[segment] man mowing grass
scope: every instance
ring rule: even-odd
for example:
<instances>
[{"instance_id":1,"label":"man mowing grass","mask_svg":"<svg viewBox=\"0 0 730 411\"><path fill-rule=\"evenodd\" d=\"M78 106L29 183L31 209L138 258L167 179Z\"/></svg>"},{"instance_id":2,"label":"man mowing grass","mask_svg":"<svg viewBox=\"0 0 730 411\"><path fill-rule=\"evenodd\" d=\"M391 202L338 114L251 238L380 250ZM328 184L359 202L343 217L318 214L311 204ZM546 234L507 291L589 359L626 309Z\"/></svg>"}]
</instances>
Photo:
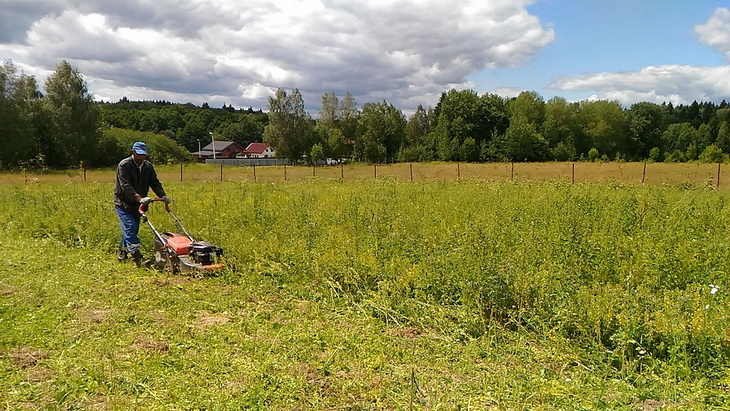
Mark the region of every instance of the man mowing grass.
<instances>
[{"instance_id":1,"label":"man mowing grass","mask_svg":"<svg viewBox=\"0 0 730 411\"><path fill-rule=\"evenodd\" d=\"M140 241L138 235L140 222L139 205L144 204L149 204L152 199L148 194L150 187L158 197L164 198L167 204L172 200L167 197L163 187L159 180L152 164L147 159L148 153L146 144L142 142L135 142L131 149L131 156L124 159L117 166L114 196L114 204L119 218L122 235L117 256L118 260L124 262L130 256L137 267L141 267L143 263L143 255L139 249Z\"/></svg>"}]
</instances>

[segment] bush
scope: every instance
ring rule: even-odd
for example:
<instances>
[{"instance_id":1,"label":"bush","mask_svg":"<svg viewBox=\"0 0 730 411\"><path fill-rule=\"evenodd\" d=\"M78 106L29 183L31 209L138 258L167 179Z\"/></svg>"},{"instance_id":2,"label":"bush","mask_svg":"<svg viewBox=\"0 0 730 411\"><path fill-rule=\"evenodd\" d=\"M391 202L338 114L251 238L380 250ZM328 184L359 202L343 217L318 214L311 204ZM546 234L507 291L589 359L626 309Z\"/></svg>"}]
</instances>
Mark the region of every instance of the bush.
<instances>
[{"instance_id":1,"label":"bush","mask_svg":"<svg viewBox=\"0 0 730 411\"><path fill-rule=\"evenodd\" d=\"M707 163L720 163L725 161L726 156L718 146L711 144L700 154L699 158L700 162Z\"/></svg>"},{"instance_id":2,"label":"bush","mask_svg":"<svg viewBox=\"0 0 730 411\"><path fill-rule=\"evenodd\" d=\"M659 148L657 147L653 147L650 151L648 161L651 162L657 162L661 161L661 152Z\"/></svg>"},{"instance_id":3,"label":"bush","mask_svg":"<svg viewBox=\"0 0 730 411\"><path fill-rule=\"evenodd\" d=\"M594 162L596 162L600 157L599 151L594 147L595 148L591 148L588 153L588 157L589 161Z\"/></svg>"},{"instance_id":4,"label":"bush","mask_svg":"<svg viewBox=\"0 0 730 411\"><path fill-rule=\"evenodd\" d=\"M104 136L102 140L104 144L118 151L114 151L114 155L106 154L104 160L107 163L101 165L111 166L116 164L125 156L129 155L131 146L137 141L142 141L147 144L150 161L158 164L189 163L195 161L192 155L189 151L167 136L150 132L142 132L124 129L114 128L104 130ZM112 142L116 140L116 145Z\"/></svg>"}]
</instances>

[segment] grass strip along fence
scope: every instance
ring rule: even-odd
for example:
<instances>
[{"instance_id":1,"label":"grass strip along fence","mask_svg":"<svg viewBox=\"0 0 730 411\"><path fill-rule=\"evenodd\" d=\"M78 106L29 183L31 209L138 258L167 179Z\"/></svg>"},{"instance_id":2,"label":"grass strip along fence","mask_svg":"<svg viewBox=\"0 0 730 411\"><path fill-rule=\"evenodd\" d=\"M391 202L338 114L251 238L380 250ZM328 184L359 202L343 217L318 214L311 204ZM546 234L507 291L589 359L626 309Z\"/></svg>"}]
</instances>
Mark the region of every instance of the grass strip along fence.
<instances>
[{"instance_id":1,"label":"grass strip along fence","mask_svg":"<svg viewBox=\"0 0 730 411\"><path fill-rule=\"evenodd\" d=\"M0 398L10 408L23 406L185 408L488 407L505 408L722 408L728 406L730 250L730 204L727 191L687 185L667 186L474 180L405 182L381 177L359 181L306 181L287 184L253 184L247 181L168 181L166 187L177 213L191 233L223 247L231 270L212 278L194 279L135 269L113 261L119 228L111 204L111 183L0 183L0 226L5 263L0 268L0 384L7 388ZM149 216L161 230L167 223L163 209L152 209ZM144 247L152 245L151 233L142 228Z\"/></svg>"},{"instance_id":2,"label":"grass strip along fence","mask_svg":"<svg viewBox=\"0 0 730 411\"><path fill-rule=\"evenodd\" d=\"M384 178L413 182L475 180L498 181L562 181L574 183L596 183L619 182L630 184L667 185L679 185L683 184L720 187L722 165L701 163L629 163L553 162L549 163L443 163L343 164L327 166L246 166L219 164L197 164L155 165L161 178L166 181L192 182L199 181L299 182L314 179L349 181ZM27 169L20 172L0 172L0 182L19 182L30 183L47 182L108 181L113 178L114 169L90 169L56 171Z\"/></svg>"}]
</instances>

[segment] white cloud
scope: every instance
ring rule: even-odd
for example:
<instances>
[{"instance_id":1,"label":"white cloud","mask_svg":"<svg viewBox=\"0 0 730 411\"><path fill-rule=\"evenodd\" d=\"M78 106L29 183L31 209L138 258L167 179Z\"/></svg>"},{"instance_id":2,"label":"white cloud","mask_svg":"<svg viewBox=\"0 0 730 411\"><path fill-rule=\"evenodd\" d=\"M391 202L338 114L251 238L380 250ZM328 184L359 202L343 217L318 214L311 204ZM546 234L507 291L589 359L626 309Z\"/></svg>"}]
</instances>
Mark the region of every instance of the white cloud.
<instances>
[{"instance_id":1,"label":"white cloud","mask_svg":"<svg viewBox=\"0 0 730 411\"><path fill-rule=\"evenodd\" d=\"M718 8L705 25L698 25L694 28L699 37L700 41L715 48L730 58L730 10L726 8Z\"/></svg>"},{"instance_id":2,"label":"white cloud","mask_svg":"<svg viewBox=\"0 0 730 411\"><path fill-rule=\"evenodd\" d=\"M675 104L687 104L693 101L719 101L730 96L730 66L709 67L682 65L664 65L660 66L649 66L637 72L604 72L578 76L555 78L548 87L564 91L594 91L589 100L601 99L616 100L626 105L642 101L659 103L668 102ZM724 53L730 58L730 9L718 8L705 24L694 27L700 41L711 46Z\"/></svg>"},{"instance_id":3,"label":"white cloud","mask_svg":"<svg viewBox=\"0 0 730 411\"><path fill-rule=\"evenodd\" d=\"M511 98L516 97L525 90L521 88L509 87L500 87L490 91L491 94L495 94L501 96L505 98Z\"/></svg>"},{"instance_id":4,"label":"white cloud","mask_svg":"<svg viewBox=\"0 0 730 411\"><path fill-rule=\"evenodd\" d=\"M440 92L455 86L469 86L466 77L477 71L489 68L519 66L554 39L554 32L525 10L531 0L465 0L456 4L437 0L277 0L266 2L215 0L131 0L120 2L101 2L90 0L32 0L38 10L47 7L48 13L43 15L16 7L10 11L34 21L20 37L17 30L11 39L22 37L24 41L0 41L0 51L24 66L52 70L63 58L75 66L90 83L106 85L103 91L89 87L96 95L119 93L117 97L159 99L163 96L189 96L196 105L208 100L213 105L231 104L243 106L265 107L269 91L278 87L301 90L308 105L316 105L324 92L352 92L360 103L385 99L403 109L436 103Z\"/></svg>"},{"instance_id":5,"label":"white cloud","mask_svg":"<svg viewBox=\"0 0 730 411\"><path fill-rule=\"evenodd\" d=\"M560 78L551 83L551 87L564 91L585 90L598 90L588 99L602 99L617 100L626 105L639 101L681 103L689 103L694 100L701 101L717 101L730 95L730 66L716 67L700 67L681 65L649 66L637 72L615 73L597 73L584 76Z\"/></svg>"}]
</instances>

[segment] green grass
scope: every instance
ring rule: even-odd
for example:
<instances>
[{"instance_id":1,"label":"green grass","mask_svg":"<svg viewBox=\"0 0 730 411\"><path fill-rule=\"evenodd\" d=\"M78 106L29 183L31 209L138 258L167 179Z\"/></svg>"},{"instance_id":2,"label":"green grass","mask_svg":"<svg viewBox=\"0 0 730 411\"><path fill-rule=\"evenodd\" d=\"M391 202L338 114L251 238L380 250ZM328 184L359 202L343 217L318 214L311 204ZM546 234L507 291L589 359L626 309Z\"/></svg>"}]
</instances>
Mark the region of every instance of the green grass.
<instances>
[{"instance_id":1,"label":"green grass","mask_svg":"<svg viewBox=\"0 0 730 411\"><path fill-rule=\"evenodd\" d=\"M206 278L176 276L117 263L113 255L119 229L111 204L110 183L0 184L0 250L0 387L0 404L6 408L281 409L379 408L474 409L726 409L730 352L727 302L730 244L727 239L729 210L727 193L710 189L557 183L461 182L399 182L387 179L343 183L313 179L303 183L251 184L244 182L165 184L175 211L191 233L223 247L231 270ZM162 208L153 206L149 217L158 228L174 228ZM153 240L148 228L141 227L147 254Z\"/></svg>"}]
</instances>

